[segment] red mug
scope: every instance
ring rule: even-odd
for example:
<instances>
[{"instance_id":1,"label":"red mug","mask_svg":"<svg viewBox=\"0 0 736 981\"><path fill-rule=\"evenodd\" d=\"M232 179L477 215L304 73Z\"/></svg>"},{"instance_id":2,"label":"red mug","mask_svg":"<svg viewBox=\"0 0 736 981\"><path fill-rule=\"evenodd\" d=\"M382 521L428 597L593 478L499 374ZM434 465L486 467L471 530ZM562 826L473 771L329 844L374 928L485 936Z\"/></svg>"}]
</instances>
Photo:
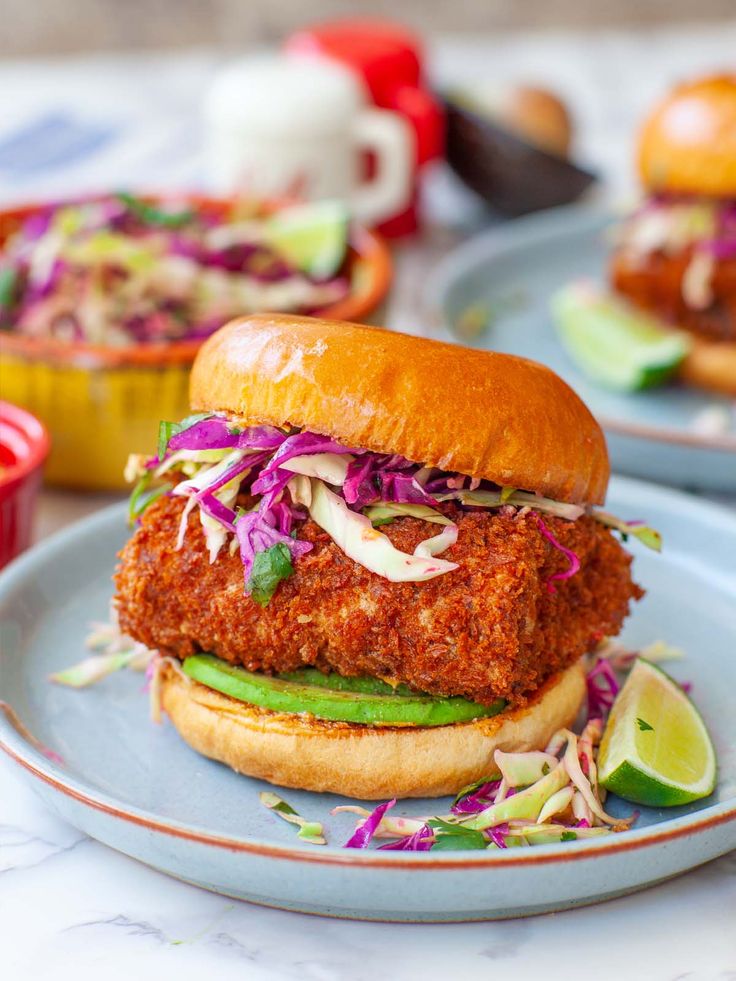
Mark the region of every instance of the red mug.
<instances>
[{"instance_id":1,"label":"red mug","mask_svg":"<svg viewBox=\"0 0 736 981\"><path fill-rule=\"evenodd\" d=\"M376 107L395 111L406 119L414 135L415 149L412 198L407 208L382 223L378 229L388 237L397 237L415 232L418 226L418 187L420 171L424 164L442 155L444 135L444 115L442 109L423 81L421 42L410 30L389 21L352 19L325 22L303 29L288 37L285 47L288 52L332 58L351 68L363 81Z\"/></svg>"}]
</instances>

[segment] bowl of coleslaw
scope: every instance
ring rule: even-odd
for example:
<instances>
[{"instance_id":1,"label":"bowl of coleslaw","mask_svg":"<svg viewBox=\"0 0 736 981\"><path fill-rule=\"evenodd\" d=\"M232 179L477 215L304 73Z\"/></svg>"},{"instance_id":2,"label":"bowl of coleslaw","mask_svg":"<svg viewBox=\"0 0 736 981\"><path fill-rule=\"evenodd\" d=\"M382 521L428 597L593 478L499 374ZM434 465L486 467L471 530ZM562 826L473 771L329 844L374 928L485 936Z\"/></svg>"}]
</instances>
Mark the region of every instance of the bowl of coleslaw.
<instances>
[{"instance_id":1,"label":"bowl of coleslaw","mask_svg":"<svg viewBox=\"0 0 736 981\"><path fill-rule=\"evenodd\" d=\"M0 369L4 397L37 415L49 428L53 447L46 471L48 482L80 489L118 489L124 487L123 468L131 448L147 440L161 418L178 419L187 412L189 369L205 337L234 316L256 311L317 313L335 319L364 320L382 303L393 276L388 248L378 236L341 218L337 205L327 214L322 206L277 205L199 196L136 196L123 192L63 202L22 206L0 211Z\"/></svg>"}]
</instances>

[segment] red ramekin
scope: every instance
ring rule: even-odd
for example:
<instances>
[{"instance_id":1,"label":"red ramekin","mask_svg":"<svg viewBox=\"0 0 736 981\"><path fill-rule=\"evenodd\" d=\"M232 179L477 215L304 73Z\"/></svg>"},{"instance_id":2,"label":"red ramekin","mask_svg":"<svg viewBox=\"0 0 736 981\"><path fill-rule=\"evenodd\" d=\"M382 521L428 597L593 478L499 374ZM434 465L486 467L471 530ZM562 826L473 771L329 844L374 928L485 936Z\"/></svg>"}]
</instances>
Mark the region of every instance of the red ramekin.
<instances>
[{"instance_id":1,"label":"red ramekin","mask_svg":"<svg viewBox=\"0 0 736 981\"><path fill-rule=\"evenodd\" d=\"M0 400L0 569L30 545L33 518L38 490L41 482L43 466L50 450L50 441L47 431L41 422L28 412L10 403Z\"/></svg>"}]
</instances>

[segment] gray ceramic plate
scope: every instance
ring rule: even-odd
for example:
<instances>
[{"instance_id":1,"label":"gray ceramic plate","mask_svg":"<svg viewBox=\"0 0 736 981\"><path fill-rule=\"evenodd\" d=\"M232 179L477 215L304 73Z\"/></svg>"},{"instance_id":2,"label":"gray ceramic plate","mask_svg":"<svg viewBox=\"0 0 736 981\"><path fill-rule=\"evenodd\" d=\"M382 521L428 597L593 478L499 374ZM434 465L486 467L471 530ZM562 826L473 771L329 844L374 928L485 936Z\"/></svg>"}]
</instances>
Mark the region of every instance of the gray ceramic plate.
<instances>
[{"instance_id":1,"label":"gray ceramic plate","mask_svg":"<svg viewBox=\"0 0 736 981\"><path fill-rule=\"evenodd\" d=\"M152 725L140 675L125 672L83 692L50 685L47 674L80 658L88 620L106 616L114 554L126 537L123 506L109 508L35 548L0 576L0 696L15 712L0 712L0 746L28 772L38 791L56 813L99 840L169 874L219 892L268 905L339 916L392 920L433 921L510 917L574 907L640 889L736 848L736 716L732 710L736 679L736 518L716 507L640 483L615 480L609 506L620 515L645 517L660 527L668 547L661 557L637 550L635 573L650 591L633 616L625 636L634 646L663 637L685 648L689 658L675 665L676 676L693 680L695 698L712 728L720 758L719 786L713 797L677 811L644 811L635 830L609 838L503 852L423 854L345 851L340 847L352 830L351 816L327 817L335 798L291 791L284 794L304 816L325 822L330 848L301 844L291 830L257 802L262 785L197 756L180 741L169 724ZM50 762L12 721L14 713L28 731L63 757L63 765ZM443 812L450 802L413 801L400 808L407 813ZM627 814L629 806L614 800L610 809Z\"/></svg>"},{"instance_id":2,"label":"gray ceramic plate","mask_svg":"<svg viewBox=\"0 0 736 981\"><path fill-rule=\"evenodd\" d=\"M448 338L481 347L529 357L549 365L579 392L606 430L614 470L682 486L736 492L736 434L732 400L674 384L643 393L621 394L610 392L581 376L556 339L549 311L549 297L563 284L580 277L603 281L609 249L604 233L612 218L586 205L551 210L497 227L467 242L442 261L432 276L429 295L430 315ZM707 437L698 431L698 420L703 410L721 406L732 419L731 431ZM458 333L455 326L464 319L467 327Z\"/></svg>"}]
</instances>

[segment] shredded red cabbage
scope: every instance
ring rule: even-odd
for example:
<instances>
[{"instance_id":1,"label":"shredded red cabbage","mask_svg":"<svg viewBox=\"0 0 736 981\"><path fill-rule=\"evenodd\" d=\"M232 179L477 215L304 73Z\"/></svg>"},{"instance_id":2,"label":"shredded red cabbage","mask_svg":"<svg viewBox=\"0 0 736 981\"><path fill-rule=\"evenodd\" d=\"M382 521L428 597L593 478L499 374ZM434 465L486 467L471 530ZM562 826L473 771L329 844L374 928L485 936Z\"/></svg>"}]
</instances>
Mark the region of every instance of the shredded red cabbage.
<instances>
[{"instance_id":1,"label":"shredded red cabbage","mask_svg":"<svg viewBox=\"0 0 736 981\"><path fill-rule=\"evenodd\" d=\"M67 271L70 265L64 259L56 258L52 263L46 277L35 282L27 280L24 296L25 302L30 305L46 299L58 285L61 278Z\"/></svg>"},{"instance_id":2,"label":"shredded red cabbage","mask_svg":"<svg viewBox=\"0 0 736 981\"><path fill-rule=\"evenodd\" d=\"M606 718L620 689L614 670L607 658L599 658L594 666L588 673L586 677L588 709L588 718Z\"/></svg>"},{"instance_id":3,"label":"shredded red cabbage","mask_svg":"<svg viewBox=\"0 0 736 981\"><path fill-rule=\"evenodd\" d=\"M179 450L250 449L272 450L281 445L285 438L284 433L272 426L256 426L241 430L236 428L223 417L211 416L171 436L167 448L171 453Z\"/></svg>"},{"instance_id":4,"label":"shredded red cabbage","mask_svg":"<svg viewBox=\"0 0 736 981\"><path fill-rule=\"evenodd\" d=\"M261 243L251 242L237 242L214 250L201 250L198 258L203 265L224 270L230 273L246 273L260 282L269 283L289 279L297 274L297 270L269 247Z\"/></svg>"},{"instance_id":5,"label":"shredded red cabbage","mask_svg":"<svg viewBox=\"0 0 736 981\"><path fill-rule=\"evenodd\" d=\"M208 490L198 495L198 502L200 506L206 514L221 524L229 532L234 532L236 515L234 511L226 506L217 498Z\"/></svg>"},{"instance_id":6,"label":"shredded red cabbage","mask_svg":"<svg viewBox=\"0 0 736 981\"><path fill-rule=\"evenodd\" d=\"M372 454L367 454L350 462L348 466L346 479L343 485L343 496L348 504L361 508L373 503L378 499L378 490L375 478L376 468L376 456Z\"/></svg>"},{"instance_id":7,"label":"shredded red cabbage","mask_svg":"<svg viewBox=\"0 0 736 981\"><path fill-rule=\"evenodd\" d=\"M238 476L250 470L255 466L263 462L268 457L268 453L264 452L259 454L249 454L238 460L221 473L219 476L204 488L196 492L194 496L197 501L200 501L202 497L209 493L210 494L227 484Z\"/></svg>"},{"instance_id":8,"label":"shredded red cabbage","mask_svg":"<svg viewBox=\"0 0 736 981\"><path fill-rule=\"evenodd\" d=\"M266 550L277 544L283 544L288 548L292 558L299 558L313 549L312 543L297 539L281 529L285 526L283 510L275 514L273 508L262 508L243 514L235 521L235 530L240 548L240 554L243 565L245 582L249 582L253 568L253 564L256 554Z\"/></svg>"},{"instance_id":9,"label":"shredded red cabbage","mask_svg":"<svg viewBox=\"0 0 736 981\"><path fill-rule=\"evenodd\" d=\"M712 254L716 259L730 259L736 257L736 238L729 239L711 240L704 243L701 247Z\"/></svg>"},{"instance_id":10,"label":"shredded red cabbage","mask_svg":"<svg viewBox=\"0 0 736 981\"><path fill-rule=\"evenodd\" d=\"M485 783L481 786L471 793L461 798L452 805L451 809L452 813L459 814L474 814L484 810L495 801L495 796L500 786L501 780L496 780Z\"/></svg>"},{"instance_id":11,"label":"shredded red cabbage","mask_svg":"<svg viewBox=\"0 0 736 981\"><path fill-rule=\"evenodd\" d=\"M508 847L505 840L506 835L508 835L510 831L508 823L503 823L494 827L487 829L486 833L490 840L498 847L504 849Z\"/></svg>"},{"instance_id":12,"label":"shredded red cabbage","mask_svg":"<svg viewBox=\"0 0 736 981\"><path fill-rule=\"evenodd\" d=\"M380 492L378 499L395 503L421 504L431 506L436 506L438 502L425 491L412 474L404 474L393 472L387 472L379 474Z\"/></svg>"},{"instance_id":13,"label":"shredded red cabbage","mask_svg":"<svg viewBox=\"0 0 736 981\"><path fill-rule=\"evenodd\" d=\"M351 462L348 467L347 477L343 486L343 494L346 501L357 509L382 501L436 506L437 502L416 479L415 475L421 467L398 455L376 454L366 454Z\"/></svg>"},{"instance_id":14,"label":"shredded red cabbage","mask_svg":"<svg viewBox=\"0 0 736 981\"><path fill-rule=\"evenodd\" d=\"M376 832L385 813L397 803L395 798L377 806L373 811L356 830L344 846L346 848L366 848L369 844Z\"/></svg>"},{"instance_id":15,"label":"shredded red cabbage","mask_svg":"<svg viewBox=\"0 0 736 981\"><path fill-rule=\"evenodd\" d=\"M460 474L446 475L432 476L424 485L424 489L429 493L436 495L443 495L462 490L475 490L481 485L481 481L477 478L473 478Z\"/></svg>"},{"instance_id":16,"label":"shredded red cabbage","mask_svg":"<svg viewBox=\"0 0 736 981\"><path fill-rule=\"evenodd\" d=\"M726 260L736 257L736 209L733 202L712 202L711 205L714 209L715 226L714 233L711 237L702 239L694 243L697 251L708 252L716 258ZM682 199L674 198L667 195L654 195L647 199L633 215L631 220L635 222L638 217L658 211L666 211L683 203ZM695 202L696 207L702 206L702 202Z\"/></svg>"},{"instance_id":17,"label":"shredded red cabbage","mask_svg":"<svg viewBox=\"0 0 736 981\"><path fill-rule=\"evenodd\" d=\"M573 576L580 570L581 564L579 558L575 552L562 545L551 532L544 521L538 513L534 511L534 516L542 534L551 544L565 556L569 564L567 569L561 572L554 573L547 582L546 585L548 592L553 593L557 591L553 581L560 581L569 579Z\"/></svg>"},{"instance_id":18,"label":"shredded red cabbage","mask_svg":"<svg viewBox=\"0 0 736 981\"><path fill-rule=\"evenodd\" d=\"M55 207L54 205L42 209L28 217L23 223L21 231L23 238L29 241L35 241L43 237L48 231L55 212Z\"/></svg>"},{"instance_id":19,"label":"shredded red cabbage","mask_svg":"<svg viewBox=\"0 0 736 981\"><path fill-rule=\"evenodd\" d=\"M251 487L254 494L263 494L269 491L281 481L285 483L294 475L289 471L280 470L281 465L296 457L309 454L335 453L340 454L351 454L357 452L344 446L331 438L308 432L300 432L284 439L275 453L271 457L270 462L262 469L258 478Z\"/></svg>"},{"instance_id":20,"label":"shredded red cabbage","mask_svg":"<svg viewBox=\"0 0 736 981\"><path fill-rule=\"evenodd\" d=\"M416 851L427 851L431 849L435 839L433 830L426 824L411 835L383 845L379 846L379 850Z\"/></svg>"},{"instance_id":21,"label":"shredded red cabbage","mask_svg":"<svg viewBox=\"0 0 736 981\"><path fill-rule=\"evenodd\" d=\"M302 509L289 504L284 501L281 501L273 505L270 509L276 520L278 529L284 534L291 535L294 521L303 520L306 518L306 514Z\"/></svg>"}]
</instances>

